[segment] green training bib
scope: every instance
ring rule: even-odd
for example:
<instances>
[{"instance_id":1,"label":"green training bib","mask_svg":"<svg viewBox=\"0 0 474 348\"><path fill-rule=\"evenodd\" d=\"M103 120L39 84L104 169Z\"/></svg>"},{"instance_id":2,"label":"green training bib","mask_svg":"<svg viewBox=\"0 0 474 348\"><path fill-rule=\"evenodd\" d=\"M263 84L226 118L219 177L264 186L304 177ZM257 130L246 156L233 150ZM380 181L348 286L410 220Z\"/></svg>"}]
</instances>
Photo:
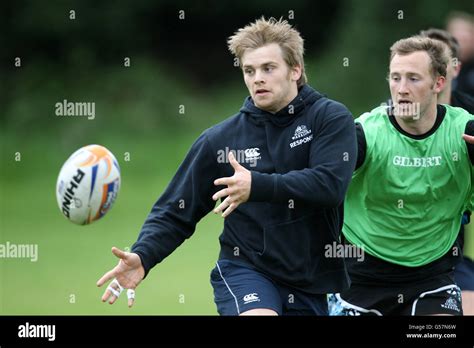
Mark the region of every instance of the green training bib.
<instances>
[{"instance_id":1,"label":"green training bib","mask_svg":"<svg viewBox=\"0 0 474 348\"><path fill-rule=\"evenodd\" d=\"M383 105L357 119L364 129L367 145L365 162L355 171L346 196L343 232L346 238L353 244L363 246L365 252L392 263L413 267L425 265L443 256L452 246L459 232L463 212L470 207L473 175L472 167L465 142L462 138L467 122L474 117L463 109L446 106L446 114L442 123L434 133L423 139L417 140L400 133L391 123Z\"/></svg>"}]
</instances>

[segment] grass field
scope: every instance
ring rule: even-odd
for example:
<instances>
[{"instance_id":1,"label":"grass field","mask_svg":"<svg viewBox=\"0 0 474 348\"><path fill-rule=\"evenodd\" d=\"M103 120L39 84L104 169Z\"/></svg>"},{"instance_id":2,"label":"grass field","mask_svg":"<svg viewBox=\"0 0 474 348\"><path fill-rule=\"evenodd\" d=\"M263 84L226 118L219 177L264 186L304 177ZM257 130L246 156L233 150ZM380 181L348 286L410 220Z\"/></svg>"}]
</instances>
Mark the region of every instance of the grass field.
<instances>
[{"instance_id":1,"label":"grass field","mask_svg":"<svg viewBox=\"0 0 474 348\"><path fill-rule=\"evenodd\" d=\"M218 255L218 237L222 229L222 218L211 214L200 223L195 234L162 263L153 269L137 290L136 303L132 309L127 309L125 296L112 306L99 301L104 289L95 287L95 283L102 274L116 265L117 260L110 250L113 245L122 248L130 247L136 239L143 222L156 199L165 188L194 139L201 131L190 134L178 134L172 138L143 138L137 141L124 143L117 137L97 141L111 150L119 160L122 176L122 187L114 207L104 218L88 226L77 226L64 219L56 203L55 190L56 179L62 164L75 149L87 144L83 142L61 146L54 142L54 137L46 136L20 140L13 136L3 137L0 182L0 243L38 244L38 262L32 262L28 259L0 258L0 314L7 315L66 315L133 314L164 315L199 314L212 315L217 314L209 281L209 274ZM15 152L21 152L21 161L15 161ZM124 161L124 152L130 153L130 162Z\"/></svg>"}]
</instances>

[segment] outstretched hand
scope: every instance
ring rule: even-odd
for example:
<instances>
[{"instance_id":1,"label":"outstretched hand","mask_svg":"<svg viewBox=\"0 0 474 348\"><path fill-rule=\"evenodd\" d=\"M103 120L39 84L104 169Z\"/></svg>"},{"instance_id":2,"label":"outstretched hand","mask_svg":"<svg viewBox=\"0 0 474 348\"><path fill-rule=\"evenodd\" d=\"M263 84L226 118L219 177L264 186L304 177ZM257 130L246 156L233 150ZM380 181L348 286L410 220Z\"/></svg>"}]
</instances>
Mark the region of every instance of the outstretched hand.
<instances>
[{"instance_id":1,"label":"outstretched hand","mask_svg":"<svg viewBox=\"0 0 474 348\"><path fill-rule=\"evenodd\" d=\"M113 246L112 252L116 257L120 259L118 265L111 270L105 273L97 282L97 286L99 287L114 277L119 284L119 285L126 289L130 289L133 291L139 284L145 275L145 271L142 265L140 257L135 253L125 252ZM107 288L102 297L102 301L105 302L109 299L109 303L113 304L118 297L116 293L120 294L122 289L113 289L112 284L116 285L116 282L112 282L110 286ZM134 303L134 295L128 297L128 306L132 307ZM110 291L111 286L114 291Z\"/></svg>"},{"instance_id":2,"label":"outstretched hand","mask_svg":"<svg viewBox=\"0 0 474 348\"><path fill-rule=\"evenodd\" d=\"M239 164L231 151L229 154L229 161L235 171L233 176L216 179L214 182L215 186L227 185L228 187L217 192L212 197L214 201L227 196L227 198L213 211L217 214L222 212L222 217L226 217L240 205L249 199L251 188L251 172Z\"/></svg>"}]
</instances>

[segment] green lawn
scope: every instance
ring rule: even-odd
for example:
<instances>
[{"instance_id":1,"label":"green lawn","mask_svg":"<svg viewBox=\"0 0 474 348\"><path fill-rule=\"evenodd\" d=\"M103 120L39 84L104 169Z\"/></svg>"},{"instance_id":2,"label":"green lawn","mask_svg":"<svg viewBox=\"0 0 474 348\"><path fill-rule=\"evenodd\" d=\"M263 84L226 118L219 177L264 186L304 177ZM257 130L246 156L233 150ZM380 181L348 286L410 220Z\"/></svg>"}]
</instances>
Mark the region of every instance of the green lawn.
<instances>
[{"instance_id":1,"label":"green lawn","mask_svg":"<svg viewBox=\"0 0 474 348\"><path fill-rule=\"evenodd\" d=\"M127 308L125 295L113 307L100 301L103 290L95 286L97 279L106 271L115 266L117 260L110 250L113 245L122 248L130 247L136 239L141 226L152 205L166 186L196 135L192 134L171 139L144 139L126 144L116 139L110 139L99 142L113 151L120 162L122 174L122 187L114 207L104 218L88 226L76 226L63 217L56 203L55 184L61 165L75 148L83 145L61 147L46 139L34 139L24 143L11 138L3 144L0 184L0 243L38 244L38 262L32 262L28 259L0 259L0 314L26 315L79 314L146 314L150 315L217 314L209 281L209 274L218 255L218 237L222 229L222 218L211 214L200 223L194 235L161 264L156 266L137 290L136 303L132 309ZM21 152L22 160L15 163L13 154L17 151ZM132 159L125 163L122 153L129 151Z\"/></svg>"}]
</instances>

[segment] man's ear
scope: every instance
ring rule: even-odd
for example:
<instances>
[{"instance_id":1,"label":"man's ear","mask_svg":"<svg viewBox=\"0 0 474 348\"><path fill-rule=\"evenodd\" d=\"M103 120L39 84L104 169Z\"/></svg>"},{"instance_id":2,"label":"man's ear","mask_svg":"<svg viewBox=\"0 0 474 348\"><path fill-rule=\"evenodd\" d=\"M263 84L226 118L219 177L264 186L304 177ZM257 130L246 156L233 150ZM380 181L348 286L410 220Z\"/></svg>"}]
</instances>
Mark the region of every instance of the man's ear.
<instances>
[{"instance_id":1,"label":"man's ear","mask_svg":"<svg viewBox=\"0 0 474 348\"><path fill-rule=\"evenodd\" d=\"M300 65L296 65L293 67L291 67L291 79L294 81L298 81L302 75L302 69Z\"/></svg>"},{"instance_id":2,"label":"man's ear","mask_svg":"<svg viewBox=\"0 0 474 348\"><path fill-rule=\"evenodd\" d=\"M439 94L444 88L446 81L446 77L442 76L438 76L435 81L434 88L433 86L433 91L437 94Z\"/></svg>"}]
</instances>

